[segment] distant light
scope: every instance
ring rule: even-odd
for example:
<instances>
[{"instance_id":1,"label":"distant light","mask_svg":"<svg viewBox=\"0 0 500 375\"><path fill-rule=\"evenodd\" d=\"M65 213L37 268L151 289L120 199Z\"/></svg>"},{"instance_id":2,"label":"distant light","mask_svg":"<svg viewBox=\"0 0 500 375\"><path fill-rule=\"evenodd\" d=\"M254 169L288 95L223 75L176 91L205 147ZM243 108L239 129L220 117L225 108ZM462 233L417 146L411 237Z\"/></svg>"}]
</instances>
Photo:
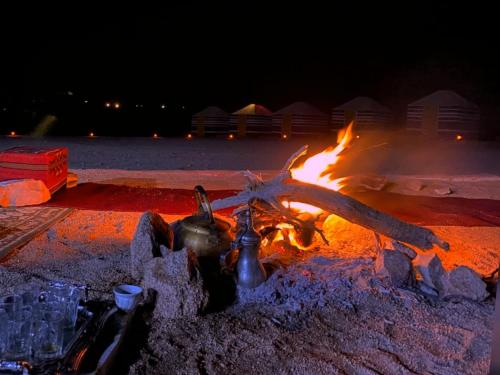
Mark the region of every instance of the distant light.
<instances>
[{"instance_id":1,"label":"distant light","mask_svg":"<svg viewBox=\"0 0 500 375\"><path fill-rule=\"evenodd\" d=\"M187 139L192 139L192 137L193 137L191 133L190 132L187 136Z\"/></svg>"},{"instance_id":2,"label":"distant light","mask_svg":"<svg viewBox=\"0 0 500 375\"><path fill-rule=\"evenodd\" d=\"M166 107L165 103L164 105L163 103L161 106L162 109L165 109Z\"/></svg>"},{"instance_id":3,"label":"distant light","mask_svg":"<svg viewBox=\"0 0 500 375\"><path fill-rule=\"evenodd\" d=\"M84 103L87 104L88 104L89 101L88 100L84 100Z\"/></svg>"},{"instance_id":4,"label":"distant light","mask_svg":"<svg viewBox=\"0 0 500 375\"><path fill-rule=\"evenodd\" d=\"M92 132L90 132L89 135L89 137L94 137L94 133Z\"/></svg>"},{"instance_id":5,"label":"distant light","mask_svg":"<svg viewBox=\"0 0 500 375\"><path fill-rule=\"evenodd\" d=\"M119 104L121 103L116 102L115 104L114 102L114 107L115 109L119 109L121 105Z\"/></svg>"},{"instance_id":6,"label":"distant light","mask_svg":"<svg viewBox=\"0 0 500 375\"><path fill-rule=\"evenodd\" d=\"M282 137L283 139L287 139L288 138L287 134L283 134Z\"/></svg>"},{"instance_id":7,"label":"distant light","mask_svg":"<svg viewBox=\"0 0 500 375\"><path fill-rule=\"evenodd\" d=\"M233 140L234 139L234 135L233 134L229 134L228 138L229 140Z\"/></svg>"},{"instance_id":8,"label":"distant light","mask_svg":"<svg viewBox=\"0 0 500 375\"><path fill-rule=\"evenodd\" d=\"M356 139L360 139L360 135L356 135Z\"/></svg>"},{"instance_id":9,"label":"distant light","mask_svg":"<svg viewBox=\"0 0 500 375\"><path fill-rule=\"evenodd\" d=\"M463 136L461 134L457 134L455 138L457 141L461 141L463 140Z\"/></svg>"},{"instance_id":10,"label":"distant light","mask_svg":"<svg viewBox=\"0 0 500 375\"><path fill-rule=\"evenodd\" d=\"M158 134L156 133L154 133L153 136L153 138L158 138Z\"/></svg>"},{"instance_id":11,"label":"distant light","mask_svg":"<svg viewBox=\"0 0 500 375\"><path fill-rule=\"evenodd\" d=\"M110 108L111 107L111 103L110 102L106 102L105 105L105 107Z\"/></svg>"},{"instance_id":12,"label":"distant light","mask_svg":"<svg viewBox=\"0 0 500 375\"><path fill-rule=\"evenodd\" d=\"M67 95L72 96L75 94L71 91L67 91Z\"/></svg>"},{"instance_id":13,"label":"distant light","mask_svg":"<svg viewBox=\"0 0 500 375\"><path fill-rule=\"evenodd\" d=\"M185 108L184 104L181 108L182 108L183 111Z\"/></svg>"},{"instance_id":14,"label":"distant light","mask_svg":"<svg viewBox=\"0 0 500 375\"><path fill-rule=\"evenodd\" d=\"M12 136L16 136L16 132L15 131L11 131L10 135Z\"/></svg>"},{"instance_id":15,"label":"distant light","mask_svg":"<svg viewBox=\"0 0 500 375\"><path fill-rule=\"evenodd\" d=\"M7 111L7 107L3 107L3 109L2 109L4 112Z\"/></svg>"}]
</instances>

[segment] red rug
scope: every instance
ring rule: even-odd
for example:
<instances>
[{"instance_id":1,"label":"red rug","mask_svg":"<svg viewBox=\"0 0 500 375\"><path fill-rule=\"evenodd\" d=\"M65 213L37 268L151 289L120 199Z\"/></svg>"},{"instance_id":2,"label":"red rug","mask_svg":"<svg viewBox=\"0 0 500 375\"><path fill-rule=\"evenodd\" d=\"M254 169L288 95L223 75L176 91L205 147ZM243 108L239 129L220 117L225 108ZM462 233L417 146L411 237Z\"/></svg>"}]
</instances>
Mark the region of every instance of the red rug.
<instances>
[{"instance_id":1,"label":"red rug","mask_svg":"<svg viewBox=\"0 0 500 375\"><path fill-rule=\"evenodd\" d=\"M392 193L375 192L358 193L354 196L359 200L379 210L393 215L403 220L420 225L495 226L500 226L500 201L483 199L447 198L409 196ZM196 210L193 191L188 189L144 188L105 184L83 183L74 188L58 192L46 205L48 206L107 211L142 212L149 210L165 214L174 214L187 215L192 213ZM208 191L208 196L210 200L222 198L236 194L237 190ZM227 209L217 213L228 215L233 209Z\"/></svg>"}]
</instances>

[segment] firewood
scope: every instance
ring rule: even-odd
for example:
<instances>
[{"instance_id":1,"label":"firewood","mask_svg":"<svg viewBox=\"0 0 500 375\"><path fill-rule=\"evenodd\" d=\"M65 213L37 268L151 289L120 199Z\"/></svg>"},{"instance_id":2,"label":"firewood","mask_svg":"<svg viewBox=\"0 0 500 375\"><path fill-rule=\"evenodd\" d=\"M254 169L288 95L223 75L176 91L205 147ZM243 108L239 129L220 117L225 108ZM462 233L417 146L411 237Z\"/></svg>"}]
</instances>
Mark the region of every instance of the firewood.
<instances>
[{"instance_id":1,"label":"firewood","mask_svg":"<svg viewBox=\"0 0 500 375\"><path fill-rule=\"evenodd\" d=\"M297 220L292 211L288 209L281 203L283 200L300 202L312 205L339 216L349 221L374 231L392 239L415 246L421 249L431 249L434 244L448 251L450 245L438 238L431 230L404 222L388 214L381 212L362 203L353 198L336 191L330 190L317 185L306 183L292 179L289 169L299 154L303 154L304 150L302 149L294 155L295 159L287 162L286 166L276 177L269 181L264 181L247 171L246 176L250 183L247 189L234 196L216 200L211 203L213 210L218 210L231 207L236 207L247 204L252 198L266 202L285 217L291 220Z\"/></svg>"}]
</instances>

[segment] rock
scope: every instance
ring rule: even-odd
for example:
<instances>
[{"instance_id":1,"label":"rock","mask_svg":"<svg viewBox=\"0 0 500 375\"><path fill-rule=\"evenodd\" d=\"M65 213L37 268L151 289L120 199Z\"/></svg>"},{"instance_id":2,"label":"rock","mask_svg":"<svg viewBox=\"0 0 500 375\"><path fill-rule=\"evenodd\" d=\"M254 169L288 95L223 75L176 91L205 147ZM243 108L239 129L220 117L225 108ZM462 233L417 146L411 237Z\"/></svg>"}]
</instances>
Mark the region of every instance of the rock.
<instances>
[{"instance_id":1,"label":"rock","mask_svg":"<svg viewBox=\"0 0 500 375\"><path fill-rule=\"evenodd\" d=\"M438 294L440 298L451 296L460 296L474 300L481 301L488 297L487 285L476 272L469 268L464 266L457 267L450 272L446 272L436 254L419 254L413 263L416 269L419 280L419 286L422 291L430 295L429 288L434 289Z\"/></svg>"},{"instance_id":2,"label":"rock","mask_svg":"<svg viewBox=\"0 0 500 375\"><path fill-rule=\"evenodd\" d=\"M0 182L0 207L16 207L40 204L50 200L51 196L50 192L43 181L32 179L20 179L16 180L9 180Z\"/></svg>"},{"instance_id":3,"label":"rock","mask_svg":"<svg viewBox=\"0 0 500 375\"><path fill-rule=\"evenodd\" d=\"M417 285L420 290L421 291L426 294L429 295L436 297L440 296L439 295L438 291L435 289L426 284L424 281L421 281L417 282Z\"/></svg>"},{"instance_id":4,"label":"rock","mask_svg":"<svg viewBox=\"0 0 500 375\"><path fill-rule=\"evenodd\" d=\"M443 295L458 295L478 301L482 301L489 296L486 283L481 279L480 275L473 270L465 266L458 266L448 273L449 279L448 289L443 291Z\"/></svg>"},{"instance_id":5,"label":"rock","mask_svg":"<svg viewBox=\"0 0 500 375\"><path fill-rule=\"evenodd\" d=\"M420 191L423 189L424 185L421 180L409 180L411 181L407 181L404 185L404 187L412 191Z\"/></svg>"},{"instance_id":6,"label":"rock","mask_svg":"<svg viewBox=\"0 0 500 375\"><path fill-rule=\"evenodd\" d=\"M170 251L164 259L159 257L151 259L145 266L143 286L146 290L153 289L157 292L154 314L167 319L173 319L185 316L195 316L200 314L207 307L209 299L208 293L204 287L202 278L198 268L197 258L191 250L185 248L179 251Z\"/></svg>"},{"instance_id":7,"label":"rock","mask_svg":"<svg viewBox=\"0 0 500 375\"><path fill-rule=\"evenodd\" d=\"M487 275L482 278L485 283L486 283L488 292L492 295L495 296L497 295L497 288L499 281L499 272L500 270L498 268L491 273L492 274Z\"/></svg>"},{"instance_id":8,"label":"rock","mask_svg":"<svg viewBox=\"0 0 500 375\"><path fill-rule=\"evenodd\" d=\"M143 276L144 270L144 264L155 257L161 257L162 253L159 247L162 245L172 250L173 245L173 233L170 227L162 218L159 214L151 212L146 212L141 216L132 241L130 249L131 253L131 272L133 277L139 279Z\"/></svg>"},{"instance_id":9,"label":"rock","mask_svg":"<svg viewBox=\"0 0 500 375\"><path fill-rule=\"evenodd\" d=\"M428 287L438 291L441 296L441 291L445 289L448 282L447 274L438 256L434 253L427 254L418 254L416 258L412 261L415 268L418 282L420 286L423 282L427 288Z\"/></svg>"},{"instance_id":10,"label":"rock","mask_svg":"<svg viewBox=\"0 0 500 375\"><path fill-rule=\"evenodd\" d=\"M392 239L391 244L393 249L402 253L409 257L409 258L413 260L417 255L416 251L400 242Z\"/></svg>"},{"instance_id":11,"label":"rock","mask_svg":"<svg viewBox=\"0 0 500 375\"><path fill-rule=\"evenodd\" d=\"M389 278L394 286L399 287L407 286L412 283L412 267L410 258L400 252L383 248L378 255L375 264L375 273Z\"/></svg>"},{"instance_id":12,"label":"rock","mask_svg":"<svg viewBox=\"0 0 500 375\"><path fill-rule=\"evenodd\" d=\"M452 194L453 191L452 190L449 185L436 185L438 186L433 186L432 190L434 194L441 195L447 195Z\"/></svg>"}]
</instances>

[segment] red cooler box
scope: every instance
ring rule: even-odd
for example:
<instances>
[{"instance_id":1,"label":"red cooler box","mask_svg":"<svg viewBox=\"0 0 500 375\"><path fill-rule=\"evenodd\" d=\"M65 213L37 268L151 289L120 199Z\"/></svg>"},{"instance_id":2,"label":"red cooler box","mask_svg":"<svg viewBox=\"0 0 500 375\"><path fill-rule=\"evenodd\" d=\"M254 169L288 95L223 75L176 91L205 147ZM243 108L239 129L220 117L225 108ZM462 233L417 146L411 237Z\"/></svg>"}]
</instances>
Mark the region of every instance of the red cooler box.
<instances>
[{"instance_id":1,"label":"red cooler box","mask_svg":"<svg viewBox=\"0 0 500 375\"><path fill-rule=\"evenodd\" d=\"M20 146L5 150L0 153L0 180L17 179L38 179L44 182L51 193L55 192L66 184L68 164L67 165L68 153L68 148L44 148L24 146Z\"/></svg>"}]
</instances>

